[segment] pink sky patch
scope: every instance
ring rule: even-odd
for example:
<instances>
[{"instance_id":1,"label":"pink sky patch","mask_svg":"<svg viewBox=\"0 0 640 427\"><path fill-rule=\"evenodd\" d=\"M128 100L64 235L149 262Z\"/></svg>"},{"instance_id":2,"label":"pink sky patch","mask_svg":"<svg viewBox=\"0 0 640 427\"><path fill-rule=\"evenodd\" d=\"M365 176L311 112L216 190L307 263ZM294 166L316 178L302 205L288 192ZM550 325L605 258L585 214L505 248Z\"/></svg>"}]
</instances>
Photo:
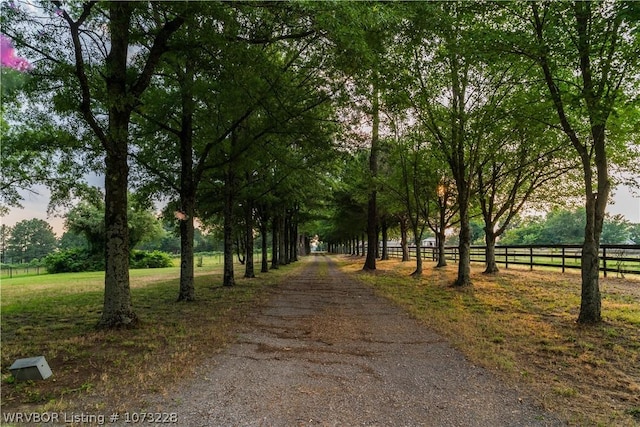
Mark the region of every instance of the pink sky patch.
<instances>
[{"instance_id":1,"label":"pink sky patch","mask_svg":"<svg viewBox=\"0 0 640 427\"><path fill-rule=\"evenodd\" d=\"M0 34L0 65L6 67L14 69L22 72L30 70L32 67L30 63L24 58L16 56L15 51L9 38L2 34Z\"/></svg>"}]
</instances>

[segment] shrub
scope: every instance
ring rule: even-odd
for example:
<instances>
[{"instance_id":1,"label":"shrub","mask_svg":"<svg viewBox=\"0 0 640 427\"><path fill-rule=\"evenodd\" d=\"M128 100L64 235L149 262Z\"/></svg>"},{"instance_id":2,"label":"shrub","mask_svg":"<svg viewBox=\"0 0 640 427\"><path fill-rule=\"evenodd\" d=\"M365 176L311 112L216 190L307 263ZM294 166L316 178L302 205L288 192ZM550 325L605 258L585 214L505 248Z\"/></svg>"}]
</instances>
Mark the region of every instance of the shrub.
<instances>
[{"instance_id":1,"label":"shrub","mask_svg":"<svg viewBox=\"0 0 640 427\"><path fill-rule=\"evenodd\" d=\"M77 272L88 271L98 271L104 268L104 261L103 259L91 256L87 250L79 248L75 248L62 251L55 252L48 255L44 258L44 265L49 273Z\"/></svg>"},{"instance_id":2,"label":"shrub","mask_svg":"<svg viewBox=\"0 0 640 427\"><path fill-rule=\"evenodd\" d=\"M149 252L148 251L132 250L130 258L130 268L161 268L174 266L172 260L169 254L157 250Z\"/></svg>"},{"instance_id":3,"label":"shrub","mask_svg":"<svg viewBox=\"0 0 640 427\"><path fill-rule=\"evenodd\" d=\"M104 260L102 256L91 255L86 249L74 248L49 254L44 259L44 265L49 273L96 271L104 270ZM174 266L171 257L166 253L159 251L149 251L132 250L130 257L130 268L160 268Z\"/></svg>"}]
</instances>

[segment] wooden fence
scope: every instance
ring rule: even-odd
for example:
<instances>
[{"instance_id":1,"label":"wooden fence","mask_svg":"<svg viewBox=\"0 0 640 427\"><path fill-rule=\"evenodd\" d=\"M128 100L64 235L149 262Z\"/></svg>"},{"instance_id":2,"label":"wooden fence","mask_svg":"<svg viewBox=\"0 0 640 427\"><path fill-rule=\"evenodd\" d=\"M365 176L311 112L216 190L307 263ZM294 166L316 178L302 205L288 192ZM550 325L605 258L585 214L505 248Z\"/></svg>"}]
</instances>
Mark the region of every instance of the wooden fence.
<instances>
[{"instance_id":1,"label":"wooden fence","mask_svg":"<svg viewBox=\"0 0 640 427\"><path fill-rule=\"evenodd\" d=\"M26 265L22 266L6 265L2 265L0 268L0 277L5 278L12 278L19 275L39 275L46 272L46 268L43 266L38 266Z\"/></svg>"},{"instance_id":2,"label":"wooden fence","mask_svg":"<svg viewBox=\"0 0 640 427\"><path fill-rule=\"evenodd\" d=\"M562 269L562 273L567 269L580 269L581 245L513 245L509 246L496 246L496 262L506 268L512 265L527 265L532 271L534 266L554 267ZM600 245L600 269L606 278L608 272L614 272L618 275L631 274L640 274L640 245ZM486 246L471 246L471 262L486 263ZM437 247L429 246L422 246L421 251L423 259L437 261L438 253ZM457 246L446 246L445 255L447 259L456 262L459 257ZM402 257L402 251L400 247L388 247L389 257ZM415 259L416 248L411 246L409 250L411 259Z\"/></svg>"}]
</instances>

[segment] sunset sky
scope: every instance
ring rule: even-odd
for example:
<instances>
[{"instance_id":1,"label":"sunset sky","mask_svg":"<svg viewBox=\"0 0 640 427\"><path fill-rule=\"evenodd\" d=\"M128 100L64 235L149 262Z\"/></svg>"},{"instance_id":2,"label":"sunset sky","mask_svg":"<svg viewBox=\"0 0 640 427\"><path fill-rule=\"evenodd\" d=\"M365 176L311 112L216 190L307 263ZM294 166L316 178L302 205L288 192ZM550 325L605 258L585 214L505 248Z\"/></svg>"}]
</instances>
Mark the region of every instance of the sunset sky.
<instances>
[{"instance_id":1,"label":"sunset sky","mask_svg":"<svg viewBox=\"0 0 640 427\"><path fill-rule=\"evenodd\" d=\"M1 223L11 227L17 222L26 219L36 218L45 220L50 223L59 238L64 232L64 218L47 215L47 207L49 200L49 191L45 188L39 188L40 195L30 194L25 194L25 199L23 203L24 209L12 209L8 216L2 218ZM613 203L609 204L607 211L610 215L623 214L631 223L640 223L640 196L636 190L635 196L628 187L622 187L614 191Z\"/></svg>"}]
</instances>

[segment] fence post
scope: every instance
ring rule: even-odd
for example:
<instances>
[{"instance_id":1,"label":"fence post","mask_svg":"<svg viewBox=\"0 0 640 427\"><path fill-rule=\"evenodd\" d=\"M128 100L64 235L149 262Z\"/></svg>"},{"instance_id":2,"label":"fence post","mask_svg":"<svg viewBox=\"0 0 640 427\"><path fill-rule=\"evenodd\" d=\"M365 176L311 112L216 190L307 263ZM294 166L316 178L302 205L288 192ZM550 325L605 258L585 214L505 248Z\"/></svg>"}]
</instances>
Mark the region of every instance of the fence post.
<instances>
[{"instance_id":1,"label":"fence post","mask_svg":"<svg viewBox=\"0 0 640 427\"><path fill-rule=\"evenodd\" d=\"M604 276L606 279L607 275L607 262L606 247L603 247L603 264Z\"/></svg>"},{"instance_id":2,"label":"fence post","mask_svg":"<svg viewBox=\"0 0 640 427\"><path fill-rule=\"evenodd\" d=\"M562 247L562 271L564 274L565 270L565 247Z\"/></svg>"},{"instance_id":3,"label":"fence post","mask_svg":"<svg viewBox=\"0 0 640 427\"><path fill-rule=\"evenodd\" d=\"M505 269L508 269L508 247L505 246L504 248L505 252Z\"/></svg>"},{"instance_id":4,"label":"fence post","mask_svg":"<svg viewBox=\"0 0 640 427\"><path fill-rule=\"evenodd\" d=\"M531 246L529 247L530 261L530 271L534 270L533 269L533 247Z\"/></svg>"}]
</instances>

